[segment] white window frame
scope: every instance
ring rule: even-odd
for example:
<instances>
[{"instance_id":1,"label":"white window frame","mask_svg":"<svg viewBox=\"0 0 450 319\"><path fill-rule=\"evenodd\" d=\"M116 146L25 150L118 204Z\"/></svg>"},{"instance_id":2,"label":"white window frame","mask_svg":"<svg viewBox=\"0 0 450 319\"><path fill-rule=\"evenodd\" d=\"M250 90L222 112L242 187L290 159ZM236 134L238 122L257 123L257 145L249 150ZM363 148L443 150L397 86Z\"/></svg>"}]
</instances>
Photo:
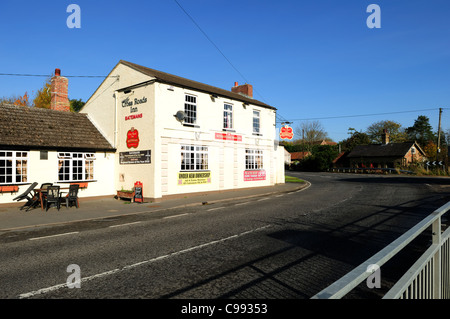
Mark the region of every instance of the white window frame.
<instances>
[{"instance_id":1,"label":"white window frame","mask_svg":"<svg viewBox=\"0 0 450 319\"><path fill-rule=\"evenodd\" d=\"M71 182L90 181L94 181L94 163L96 158L95 153L75 152L58 152L58 177L57 175L58 182Z\"/></svg>"},{"instance_id":2,"label":"white window frame","mask_svg":"<svg viewBox=\"0 0 450 319\"><path fill-rule=\"evenodd\" d=\"M233 105L229 103L224 103L223 118L223 128L226 129L233 129Z\"/></svg>"},{"instance_id":3,"label":"white window frame","mask_svg":"<svg viewBox=\"0 0 450 319\"><path fill-rule=\"evenodd\" d=\"M29 152L27 151L0 150L0 185L12 185L23 184L27 183L28 177L28 156Z\"/></svg>"},{"instance_id":4,"label":"white window frame","mask_svg":"<svg viewBox=\"0 0 450 319\"><path fill-rule=\"evenodd\" d=\"M263 170L264 168L263 154L263 150L253 149L245 149L245 170Z\"/></svg>"},{"instance_id":5,"label":"white window frame","mask_svg":"<svg viewBox=\"0 0 450 319\"><path fill-rule=\"evenodd\" d=\"M184 123L191 124L196 124L197 122L197 96L189 94L185 94L185 98L184 107L185 116Z\"/></svg>"},{"instance_id":6,"label":"white window frame","mask_svg":"<svg viewBox=\"0 0 450 319\"><path fill-rule=\"evenodd\" d=\"M180 150L181 148L181 160L180 171L209 171L208 154L208 146L200 145L181 145Z\"/></svg>"},{"instance_id":7,"label":"white window frame","mask_svg":"<svg viewBox=\"0 0 450 319\"><path fill-rule=\"evenodd\" d=\"M254 109L253 112L253 120L252 124L253 130L253 134L260 134L260 111Z\"/></svg>"}]
</instances>

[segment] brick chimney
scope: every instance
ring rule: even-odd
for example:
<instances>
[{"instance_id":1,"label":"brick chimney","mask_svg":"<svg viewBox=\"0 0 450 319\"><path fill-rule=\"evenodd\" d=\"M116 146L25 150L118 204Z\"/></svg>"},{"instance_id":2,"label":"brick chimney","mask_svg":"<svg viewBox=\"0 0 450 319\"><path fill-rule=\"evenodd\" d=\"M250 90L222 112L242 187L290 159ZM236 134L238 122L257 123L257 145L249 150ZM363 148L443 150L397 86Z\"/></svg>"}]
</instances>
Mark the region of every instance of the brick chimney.
<instances>
[{"instance_id":1,"label":"brick chimney","mask_svg":"<svg viewBox=\"0 0 450 319\"><path fill-rule=\"evenodd\" d=\"M382 144L386 145L384 144L389 144L389 140L390 136L389 131L388 133L387 129L384 129L382 135L381 134Z\"/></svg>"},{"instance_id":2,"label":"brick chimney","mask_svg":"<svg viewBox=\"0 0 450 319\"><path fill-rule=\"evenodd\" d=\"M70 103L68 97L68 79L61 76L61 69L55 69L55 75L51 79L51 109L61 111L70 111Z\"/></svg>"},{"instance_id":3,"label":"brick chimney","mask_svg":"<svg viewBox=\"0 0 450 319\"><path fill-rule=\"evenodd\" d=\"M238 85L238 82L233 83L236 84L231 89L232 92L244 95L248 97L253 98L253 89L252 85L245 83L247 84L242 85Z\"/></svg>"}]
</instances>

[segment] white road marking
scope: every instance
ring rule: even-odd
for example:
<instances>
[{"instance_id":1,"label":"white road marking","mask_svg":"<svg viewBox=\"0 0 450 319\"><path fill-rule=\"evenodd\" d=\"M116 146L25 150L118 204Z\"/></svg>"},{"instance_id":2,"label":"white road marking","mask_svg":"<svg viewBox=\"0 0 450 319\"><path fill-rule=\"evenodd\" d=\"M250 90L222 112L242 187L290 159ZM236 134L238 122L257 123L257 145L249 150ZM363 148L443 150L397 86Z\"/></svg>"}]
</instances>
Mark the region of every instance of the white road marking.
<instances>
[{"instance_id":1,"label":"white road marking","mask_svg":"<svg viewBox=\"0 0 450 319\"><path fill-rule=\"evenodd\" d=\"M189 215L189 213L185 213L181 214L170 216L163 217L163 219L166 219L179 217L187 215Z\"/></svg>"},{"instance_id":2,"label":"white road marking","mask_svg":"<svg viewBox=\"0 0 450 319\"><path fill-rule=\"evenodd\" d=\"M121 268L117 268L112 270L86 277L81 278L81 283L89 281L94 279L103 277L128 270L142 265L147 264L165 259L183 254L189 252L203 248L220 243L233 239L256 232L263 230L271 226L272 225L268 225L247 231L234 235L224 238L202 244L195 246L182 250L139 262L134 264L128 265ZM61 289L67 287L67 283L64 283L26 293L20 294L19 297L20 299L29 298L41 294L43 294Z\"/></svg>"},{"instance_id":3,"label":"white road marking","mask_svg":"<svg viewBox=\"0 0 450 319\"><path fill-rule=\"evenodd\" d=\"M211 211L220 209L224 209L226 207L215 207L217 208L212 208L207 210L207 211Z\"/></svg>"},{"instance_id":4,"label":"white road marking","mask_svg":"<svg viewBox=\"0 0 450 319\"><path fill-rule=\"evenodd\" d=\"M109 226L109 228L112 228L125 226L137 224L142 223L139 221L135 222L132 222L124 224L121 224Z\"/></svg>"},{"instance_id":5,"label":"white road marking","mask_svg":"<svg viewBox=\"0 0 450 319\"><path fill-rule=\"evenodd\" d=\"M28 239L31 240L37 240L50 238L63 236L75 234L80 233L78 232L68 232L70 233L65 233L53 235L40 237L30 238Z\"/></svg>"},{"instance_id":6,"label":"white road marking","mask_svg":"<svg viewBox=\"0 0 450 319\"><path fill-rule=\"evenodd\" d=\"M249 202L245 202L241 203L235 204L235 206L245 205L246 204L251 203Z\"/></svg>"}]
</instances>

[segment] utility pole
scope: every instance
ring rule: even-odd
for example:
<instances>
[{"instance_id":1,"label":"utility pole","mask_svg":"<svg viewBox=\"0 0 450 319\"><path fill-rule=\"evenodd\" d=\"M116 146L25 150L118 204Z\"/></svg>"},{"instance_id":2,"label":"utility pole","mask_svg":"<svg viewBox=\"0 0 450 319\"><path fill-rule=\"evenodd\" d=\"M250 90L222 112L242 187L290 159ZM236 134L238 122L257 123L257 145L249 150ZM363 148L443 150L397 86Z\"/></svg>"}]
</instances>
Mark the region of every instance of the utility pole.
<instances>
[{"instance_id":1,"label":"utility pole","mask_svg":"<svg viewBox=\"0 0 450 319\"><path fill-rule=\"evenodd\" d=\"M436 156L436 161L438 161L438 156L440 152L440 144L441 128L441 120L442 108L439 108L439 116L438 133L437 149Z\"/></svg>"}]
</instances>

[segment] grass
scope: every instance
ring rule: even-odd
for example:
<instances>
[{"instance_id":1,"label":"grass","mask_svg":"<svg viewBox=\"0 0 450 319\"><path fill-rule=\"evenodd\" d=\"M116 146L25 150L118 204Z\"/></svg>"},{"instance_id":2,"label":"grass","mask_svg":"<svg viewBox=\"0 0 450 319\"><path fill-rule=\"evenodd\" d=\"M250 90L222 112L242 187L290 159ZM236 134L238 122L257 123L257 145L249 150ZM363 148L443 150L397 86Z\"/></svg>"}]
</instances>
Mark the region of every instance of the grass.
<instances>
[{"instance_id":1,"label":"grass","mask_svg":"<svg viewBox=\"0 0 450 319\"><path fill-rule=\"evenodd\" d=\"M285 182L288 183L304 183L304 181L298 178L290 176L285 176Z\"/></svg>"}]
</instances>

